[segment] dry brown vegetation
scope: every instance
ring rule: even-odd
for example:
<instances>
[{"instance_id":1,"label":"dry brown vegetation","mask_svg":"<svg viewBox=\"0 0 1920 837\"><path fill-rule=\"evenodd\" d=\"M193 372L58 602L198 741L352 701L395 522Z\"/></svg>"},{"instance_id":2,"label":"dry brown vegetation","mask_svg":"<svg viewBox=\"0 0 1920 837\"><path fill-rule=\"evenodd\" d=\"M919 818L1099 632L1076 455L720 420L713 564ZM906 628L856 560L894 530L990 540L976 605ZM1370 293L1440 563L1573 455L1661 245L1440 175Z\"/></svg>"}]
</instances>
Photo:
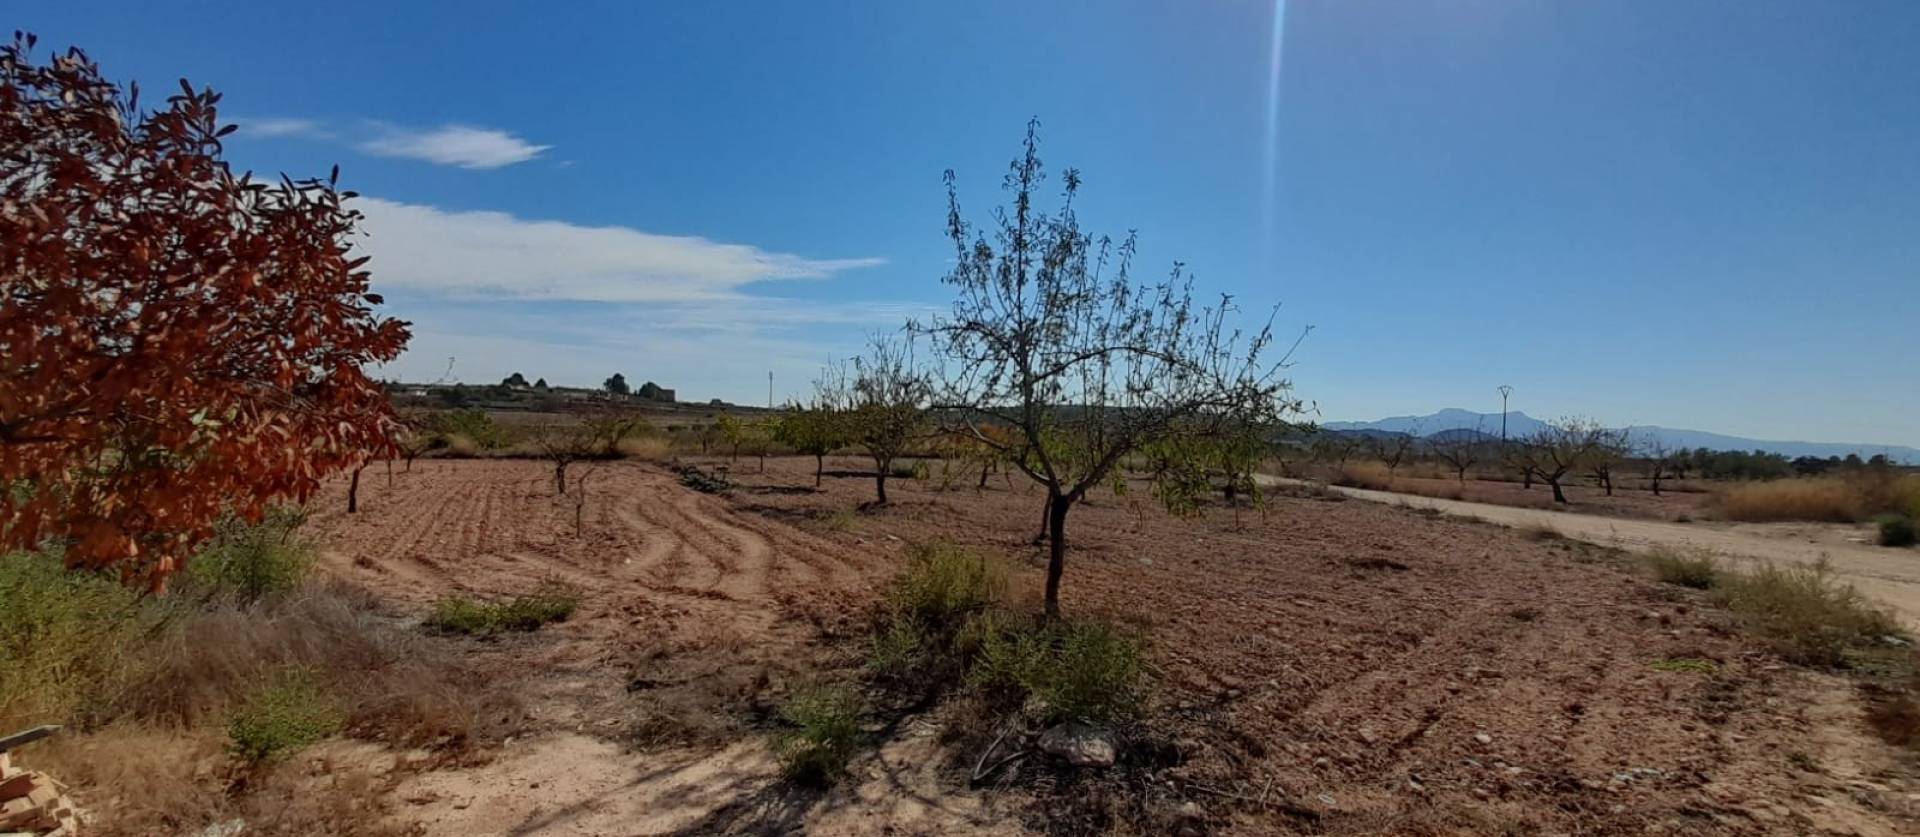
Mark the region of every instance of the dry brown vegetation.
<instances>
[{"instance_id":1,"label":"dry brown vegetation","mask_svg":"<svg viewBox=\"0 0 1920 837\"><path fill-rule=\"evenodd\" d=\"M1833 476L1797 478L1739 484L1722 490L1717 501L1721 514L1730 520L1754 522L1777 521L1818 521L1847 523L1867 520L1878 514L1920 515L1920 475L1896 475L1863 469L1852 473Z\"/></svg>"},{"instance_id":2,"label":"dry brown vegetation","mask_svg":"<svg viewBox=\"0 0 1920 837\"><path fill-rule=\"evenodd\" d=\"M384 815L370 796L359 802L308 799L296 791L306 775L281 763L303 740L284 714L257 715L243 742L238 724L277 681L295 673L341 733L396 748L425 748L432 760L457 759L485 740L513 701L470 672L446 645L400 626L364 591L324 577L257 601L195 589L167 600L134 597L109 580L60 575L52 558L18 553L1 558L0 597L9 612L0 633L0 662L8 670L0 691L0 729L46 722L69 724L68 732L21 754L31 764L52 771L91 803L93 830L108 835L192 831L237 815L265 833L357 833L382 829ZM335 779L356 783L356 768L344 769Z\"/></svg>"}]
</instances>

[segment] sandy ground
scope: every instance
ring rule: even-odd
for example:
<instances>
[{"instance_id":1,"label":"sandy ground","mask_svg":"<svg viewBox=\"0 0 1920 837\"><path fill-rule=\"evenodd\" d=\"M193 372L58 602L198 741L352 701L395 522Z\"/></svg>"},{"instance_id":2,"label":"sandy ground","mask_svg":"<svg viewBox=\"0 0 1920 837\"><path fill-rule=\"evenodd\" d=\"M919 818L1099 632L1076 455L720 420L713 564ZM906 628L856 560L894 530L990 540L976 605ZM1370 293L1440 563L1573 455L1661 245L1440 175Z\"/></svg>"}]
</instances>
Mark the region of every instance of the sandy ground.
<instances>
[{"instance_id":1,"label":"sandy ground","mask_svg":"<svg viewBox=\"0 0 1920 837\"><path fill-rule=\"evenodd\" d=\"M1520 528L1547 527L1573 538L1639 552L1659 547L1709 551L1738 562L1790 562L1811 564L1825 560L1838 578L1896 610L1909 624L1920 628L1920 552L1910 549L1891 549L1865 543L1869 527L1822 524L1766 524L1680 523L1595 516L1581 513L1533 509L1332 486L1332 490L1359 499L1423 509Z\"/></svg>"},{"instance_id":2,"label":"sandy ground","mask_svg":"<svg viewBox=\"0 0 1920 837\"><path fill-rule=\"evenodd\" d=\"M1692 593L1651 584L1620 557L1582 543L1533 541L1510 529L1336 497L1279 497L1266 513L1214 510L1197 521L1167 518L1140 489L1121 498L1103 493L1073 512L1065 601L1069 614L1108 615L1144 633L1156 663L1152 724L1178 741L1179 759L1150 776L1152 794L1197 806L1209 828L1227 833L1918 834L1904 815L1914 783L1905 757L1862 733L1859 698L1845 681L1784 667L1755 649ZM940 757L933 730L916 724L855 766L854 781L825 796L794 793L778 782L752 720L812 666L857 644L857 623L908 541L942 538L1007 555L1030 590L1037 576L1039 495L997 480L985 491L895 480L891 507L863 510L871 480L838 478L813 491L810 460L775 460L768 474L737 465L738 489L726 499L692 493L659 467L617 462L593 473L578 537L571 503L552 498L540 462L420 462L391 487L370 471L358 516L330 512L318 520L331 570L375 587L399 613L418 613L447 591L499 596L557 577L587 592L577 617L529 636L474 644L474 660L526 696L529 717L488 765L423 773L401 784L401 815L433 834L849 833L928 834L1051 828L1063 806L1092 805L1107 789L1052 770L1018 767L998 790L968 793ZM745 709L745 724L680 738L670 734L674 699L725 693ZM1669 659L1705 660L1708 672L1655 669Z\"/></svg>"}]
</instances>

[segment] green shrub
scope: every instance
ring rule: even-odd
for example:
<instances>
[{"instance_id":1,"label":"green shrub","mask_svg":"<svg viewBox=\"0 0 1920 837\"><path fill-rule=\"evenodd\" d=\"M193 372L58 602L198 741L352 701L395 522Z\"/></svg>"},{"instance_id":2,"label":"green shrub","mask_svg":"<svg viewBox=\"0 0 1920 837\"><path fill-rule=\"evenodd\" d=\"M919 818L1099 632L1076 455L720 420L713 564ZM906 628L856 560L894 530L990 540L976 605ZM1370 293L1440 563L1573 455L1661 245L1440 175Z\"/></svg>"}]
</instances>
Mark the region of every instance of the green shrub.
<instances>
[{"instance_id":1,"label":"green shrub","mask_svg":"<svg viewBox=\"0 0 1920 837\"><path fill-rule=\"evenodd\" d=\"M65 570L58 555L43 553L0 554L0 728L13 729L37 723L71 723L108 708L151 662L139 652L140 642L160 628L176 610L170 602L149 597L102 574Z\"/></svg>"},{"instance_id":2,"label":"green shrub","mask_svg":"<svg viewBox=\"0 0 1920 837\"><path fill-rule=\"evenodd\" d=\"M929 472L924 464L916 461L904 460L891 462L888 469L888 477L899 479L925 479Z\"/></svg>"},{"instance_id":3,"label":"green shrub","mask_svg":"<svg viewBox=\"0 0 1920 837\"><path fill-rule=\"evenodd\" d=\"M228 725L229 747L236 756L249 762L260 762L313 744L339 731L343 721L342 713L307 671L291 670L270 678L231 717Z\"/></svg>"},{"instance_id":4,"label":"green shrub","mask_svg":"<svg viewBox=\"0 0 1920 837\"><path fill-rule=\"evenodd\" d=\"M975 650L958 642L973 620L987 614L1004 597L1007 573L1003 564L983 554L947 544L936 543L912 546L906 555L905 564L888 593L884 615L871 642L869 667L878 676L935 688L964 674Z\"/></svg>"},{"instance_id":5,"label":"green shrub","mask_svg":"<svg viewBox=\"0 0 1920 837\"><path fill-rule=\"evenodd\" d=\"M1879 519L1878 541L1881 546L1896 547L1911 546L1920 541L1920 532L1917 532L1914 520L1903 515L1889 515Z\"/></svg>"},{"instance_id":6,"label":"green shrub","mask_svg":"<svg viewBox=\"0 0 1920 837\"><path fill-rule=\"evenodd\" d=\"M315 548L297 532L306 519L306 512L298 507L282 507L271 510L257 525L236 517L229 517L218 524L215 536L203 551L187 563L184 582L185 588L205 591L209 596L229 597L245 603L288 593L299 587L313 564Z\"/></svg>"},{"instance_id":7,"label":"green shrub","mask_svg":"<svg viewBox=\"0 0 1920 837\"><path fill-rule=\"evenodd\" d=\"M711 494L725 494L734 487L726 475L719 473L710 473L690 464L675 469L682 485L699 492Z\"/></svg>"},{"instance_id":8,"label":"green shrub","mask_svg":"<svg viewBox=\"0 0 1920 837\"><path fill-rule=\"evenodd\" d=\"M530 632L550 623L564 621L578 608L579 594L567 585L550 582L542 585L531 593L517 596L502 602L485 602L458 595L447 596L437 602L423 624L430 628L447 632L481 636L488 636L505 631Z\"/></svg>"},{"instance_id":9,"label":"green shrub","mask_svg":"<svg viewBox=\"0 0 1920 837\"><path fill-rule=\"evenodd\" d=\"M1135 715L1143 695L1144 658L1139 642L1109 625L1100 622L1023 624L1011 619L990 619L977 622L979 649L969 679L975 686L1003 696L1025 695L1027 708L1043 722L1075 721L1092 724L1121 723Z\"/></svg>"},{"instance_id":10,"label":"green shrub","mask_svg":"<svg viewBox=\"0 0 1920 837\"><path fill-rule=\"evenodd\" d=\"M912 621L896 620L879 629L871 639L868 663L871 670L880 677L906 679L925 668L929 641L918 624Z\"/></svg>"},{"instance_id":11,"label":"green shrub","mask_svg":"<svg viewBox=\"0 0 1920 837\"><path fill-rule=\"evenodd\" d=\"M815 784L829 784L843 772L857 745L860 704L856 695L849 689L839 686L824 686L805 689L792 696L781 709L781 718L788 725L773 736L771 745L787 776L793 780Z\"/></svg>"},{"instance_id":12,"label":"green shrub","mask_svg":"<svg viewBox=\"0 0 1920 837\"><path fill-rule=\"evenodd\" d=\"M447 446L459 455L472 455L482 450L489 450L505 447L510 440L505 428L496 423L486 411L479 409L455 409L431 413L426 422L427 430L447 442Z\"/></svg>"},{"instance_id":13,"label":"green shrub","mask_svg":"<svg viewBox=\"0 0 1920 837\"><path fill-rule=\"evenodd\" d=\"M1882 637L1904 633L1897 620L1871 604L1852 587L1832 582L1825 562L1814 566L1794 565L1785 568L1767 564L1751 573L1722 575L1715 587L1715 599L1733 611L1747 628L1791 661L1810 665L1845 666L1849 651L1877 643Z\"/></svg>"},{"instance_id":14,"label":"green shrub","mask_svg":"<svg viewBox=\"0 0 1920 837\"><path fill-rule=\"evenodd\" d=\"M1657 549L1644 559L1660 582L1696 589L1707 589L1714 586L1720 574L1719 562L1708 552L1682 552L1665 549Z\"/></svg>"},{"instance_id":15,"label":"green shrub","mask_svg":"<svg viewBox=\"0 0 1920 837\"><path fill-rule=\"evenodd\" d=\"M897 618L917 620L932 626L952 626L962 617L978 613L999 602L1006 589L1005 567L983 554L948 544L934 543L913 546L907 553L905 568L896 581L889 599Z\"/></svg>"}]
</instances>

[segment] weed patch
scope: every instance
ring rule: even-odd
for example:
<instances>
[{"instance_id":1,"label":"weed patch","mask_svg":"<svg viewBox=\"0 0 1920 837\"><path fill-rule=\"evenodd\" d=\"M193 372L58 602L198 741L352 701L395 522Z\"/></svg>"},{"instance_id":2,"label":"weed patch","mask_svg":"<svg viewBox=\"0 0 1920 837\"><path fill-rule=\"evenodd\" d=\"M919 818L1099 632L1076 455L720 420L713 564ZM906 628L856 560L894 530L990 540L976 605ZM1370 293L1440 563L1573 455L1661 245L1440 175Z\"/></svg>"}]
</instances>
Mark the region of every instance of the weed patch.
<instances>
[{"instance_id":1,"label":"weed patch","mask_svg":"<svg viewBox=\"0 0 1920 837\"><path fill-rule=\"evenodd\" d=\"M1682 552L1665 549L1657 549L1645 556L1644 560L1660 582L1696 589L1709 589L1715 585L1721 574L1718 562L1709 552Z\"/></svg>"},{"instance_id":2,"label":"weed patch","mask_svg":"<svg viewBox=\"0 0 1920 837\"><path fill-rule=\"evenodd\" d=\"M438 601L424 622L428 628L444 632L478 636L488 636L507 631L531 632L547 624L566 620L578 608L579 594L569 587L556 583L545 583L531 593L519 595L505 601L485 602L453 594Z\"/></svg>"},{"instance_id":3,"label":"weed patch","mask_svg":"<svg viewBox=\"0 0 1920 837\"><path fill-rule=\"evenodd\" d=\"M264 682L232 716L228 724L229 748L238 758L251 763L263 762L310 745L340 731L344 718L329 695L319 687L310 673L294 670L281 673Z\"/></svg>"},{"instance_id":4,"label":"weed patch","mask_svg":"<svg viewBox=\"0 0 1920 837\"><path fill-rule=\"evenodd\" d=\"M970 674L970 683L988 693L1025 698L1022 711L1042 723L1076 721L1100 726L1131 721L1141 704L1144 661L1140 643L1109 625L1096 622L1078 623L1024 624L1013 618L980 623L977 662Z\"/></svg>"},{"instance_id":5,"label":"weed patch","mask_svg":"<svg viewBox=\"0 0 1920 837\"><path fill-rule=\"evenodd\" d=\"M1723 574L1714 586L1714 598L1735 613L1744 626L1788 660L1804 664L1831 667L1844 667L1850 650L1879 643L1885 637L1903 633L1896 619L1872 605L1852 587L1833 582L1825 563L1812 566L1797 565L1786 567L1765 565L1750 573Z\"/></svg>"},{"instance_id":6,"label":"weed patch","mask_svg":"<svg viewBox=\"0 0 1920 837\"><path fill-rule=\"evenodd\" d=\"M860 701L852 690L843 686L817 686L797 692L781 709L781 717L786 726L774 735L770 745L789 779L810 784L830 784L842 774L856 747L859 733Z\"/></svg>"},{"instance_id":7,"label":"weed patch","mask_svg":"<svg viewBox=\"0 0 1920 837\"><path fill-rule=\"evenodd\" d=\"M299 587L313 564L314 548L298 532L306 519L306 512L298 507L280 507L270 511L259 524L250 524L239 518L229 517L217 526L215 536L204 551L187 564L183 589L211 597L231 598L246 605L268 597L288 594Z\"/></svg>"},{"instance_id":8,"label":"weed patch","mask_svg":"<svg viewBox=\"0 0 1920 837\"><path fill-rule=\"evenodd\" d=\"M0 556L0 727L12 729L38 723L73 723L107 713L138 681L151 659L141 652L144 640L167 623L176 609L150 599L106 576L64 569L58 556L40 553L17 553Z\"/></svg>"},{"instance_id":9,"label":"weed patch","mask_svg":"<svg viewBox=\"0 0 1920 837\"><path fill-rule=\"evenodd\" d=\"M1911 546L1920 541L1920 532L1916 532L1916 525L1914 519L1901 515L1887 515L1878 520L1878 542L1880 546L1895 547L1904 547Z\"/></svg>"},{"instance_id":10,"label":"weed patch","mask_svg":"<svg viewBox=\"0 0 1920 837\"><path fill-rule=\"evenodd\" d=\"M1529 540L1537 542L1549 542L1565 540L1567 537L1549 525L1543 524L1538 524L1522 529L1522 536Z\"/></svg>"},{"instance_id":11,"label":"weed patch","mask_svg":"<svg viewBox=\"0 0 1920 837\"><path fill-rule=\"evenodd\" d=\"M1718 667L1713 661L1699 658L1686 658L1668 658L1656 661L1650 667L1656 670L1670 672L1710 674L1716 671Z\"/></svg>"},{"instance_id":12,"label":"weed patch","mask_svg":"<svg viewBox=\"0 0 1920 837\"><path fill-rule=\"evenodd\" d=\"M710 494L724 494L730 492L733 487L731 480L723 473L709 472L692 465L683 465L674 469L682 485L693 490Z\"/></svg>"},{"instance_id":13,"label":"weed patch","mask_svg":"<svg viewBox=\"0 0 1920 837\"><path fill-rule=\"evenodd\" d=\"M1139 640L1103 622L1047 620L1010 611L1004 603L1006 584L1004 567L985 556L952 546L935 544L914 548L888 596L886 609L870 640L868 670L884 684L928 698L953 689L1001 714L1013 712L1043 723L1074 721L1095 724L1118 724L1133 718L1144 695L1144 654Z\"/></svg>"}]
</instances>

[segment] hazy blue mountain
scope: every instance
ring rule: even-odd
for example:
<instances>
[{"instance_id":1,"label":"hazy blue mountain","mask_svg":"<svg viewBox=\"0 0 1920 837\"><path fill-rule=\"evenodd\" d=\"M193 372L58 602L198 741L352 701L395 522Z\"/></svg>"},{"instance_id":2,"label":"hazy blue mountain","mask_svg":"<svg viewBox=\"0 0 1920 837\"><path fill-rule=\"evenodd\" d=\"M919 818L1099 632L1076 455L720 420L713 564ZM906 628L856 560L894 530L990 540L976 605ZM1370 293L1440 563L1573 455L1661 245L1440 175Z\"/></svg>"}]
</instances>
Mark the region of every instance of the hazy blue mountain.
<instances>
[{"instance_id":1,"label":"hazy blue mountain","mask_svg":"<svg viewBox=\"0 0 1920 837\"><path fill-rule=\"evenodd\" d=\"M1721 450L1763 450L1791 457L1808 456L1820 457L1858 455L1864 458L1883 453L1896 462L1920 463L1920 449L1894 445L1761 440L1702 431L1670 428L1648 425L1637 425L1627 428L1636 440L1658 440L1672 448L1707 448ZM1422 437L1453 430L1476 430L1498 438L1502 416L1498 413L1481 413L1450 407L1427 416L1396 416L1368 422L1325 422L1322 426L1330 430L1351 431L1380 431L1396 433L1416 433ZM1510 438L1524 437L1541 429L1545 423L1522 412L1512 411L1507 414L1507 431Z\"/></svg>"}]
</instances>

